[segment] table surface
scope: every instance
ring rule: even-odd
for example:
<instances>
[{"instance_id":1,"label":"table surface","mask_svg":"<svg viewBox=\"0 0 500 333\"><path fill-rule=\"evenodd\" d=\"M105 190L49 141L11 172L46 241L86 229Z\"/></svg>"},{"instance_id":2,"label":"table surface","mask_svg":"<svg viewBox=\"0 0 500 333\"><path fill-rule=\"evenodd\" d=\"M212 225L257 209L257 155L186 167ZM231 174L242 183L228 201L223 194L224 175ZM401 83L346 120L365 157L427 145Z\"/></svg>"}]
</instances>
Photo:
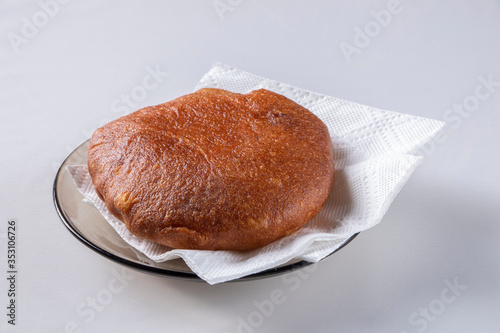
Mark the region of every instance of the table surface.
<instances>
[{"instance_id":1,"label":"table surface","mask_svg":"<svg viewBox=\"0 0 500 333\"><path fill-rule=\"evenodd\" d=\"M462 1L264 1L260 0L152 1L70 1L64 0L8 1L0 3L0 99L1 111L0 172L0 332L310 332L498 332L500 325L500 212L499 208L500 70L500 2L492 0ZM192 91L199 79L217 61L309 90L380 108L446 121L445 131L419 151L425 158L392 205L379 225L361 234L340 252L309 268L263 280L211 285L159 277L122 267L88 249L67 231L56 213L52 199L53 180L60 163L101 124L144 106L161 103ZM8 221L16 221L15 296L9 294ZM11 300L15 300L15 326L8 324Z\"/></svg>"}]
</instances>

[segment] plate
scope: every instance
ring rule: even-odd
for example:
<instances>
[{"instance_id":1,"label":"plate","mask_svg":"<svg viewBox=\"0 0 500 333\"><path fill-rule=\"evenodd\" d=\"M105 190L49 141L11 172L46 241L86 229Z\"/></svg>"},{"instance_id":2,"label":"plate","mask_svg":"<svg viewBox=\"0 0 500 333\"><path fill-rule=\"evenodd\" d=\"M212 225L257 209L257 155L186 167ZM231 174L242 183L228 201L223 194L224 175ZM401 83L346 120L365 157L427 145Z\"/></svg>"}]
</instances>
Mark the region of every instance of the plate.
<instances>
[{"instance_id":1,"label":"plate","mask_svg":"<svg viewBox=\"0 0 500 333\"><path fill-rule=\"evenodd\" d=\"M126 243L97 210L89 204L83 201L83 196L78 190L66 168L69 165L86 165L89 139L73 151L65 160L60 167L56 175L53 188L53 198L56 209L62 221L69 231L79 240L91 249L111 260L129 267L153 274L174 278L203 281L196 274L192 272L181 258L159 263L153 261ZM283 265L238 279L233 281L245 281L270 277L286 273L303 267L313 263L296 259ZM349 243L358 234L355 234L344 242L333 254Z\"/></svg>"}]
</instances>

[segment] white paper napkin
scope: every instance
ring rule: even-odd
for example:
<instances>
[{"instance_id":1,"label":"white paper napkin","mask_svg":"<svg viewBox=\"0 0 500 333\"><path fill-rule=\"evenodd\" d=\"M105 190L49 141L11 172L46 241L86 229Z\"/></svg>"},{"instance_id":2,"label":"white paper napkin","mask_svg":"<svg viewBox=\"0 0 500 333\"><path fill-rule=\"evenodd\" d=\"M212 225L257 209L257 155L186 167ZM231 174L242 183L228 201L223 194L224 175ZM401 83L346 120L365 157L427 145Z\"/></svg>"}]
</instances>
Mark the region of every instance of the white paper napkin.
<instances>
[{"instance_id":1,"label":"white paper napkin","mask_svg":"<svg viewBox=\"0 0 500 333\"><path fill-rule=\"evenodd\" d=\"M215 284L242 277L281 265L294 258L317 262L335 250L350 237L379 223L391 203L422 159L412 154L444 126L444 122L379 109L304 90L258 76L217 62L197 85L195 90L208 87L225 89L233 92L246 93L256 89L264 88L286 96L305 107L318 116L328 127L334 147L334 158L336 173L334 188L321 212L303 228L291 235L259 249L244 252L234 251L213 251L173 250L139 238L129 233L123 223L110 214L95 192L86 166L73 166L67 167L79 190L100 212L126 242L153 260L159 262L181 257L199 277L211 284Z\"/></svg>"}]
</instances>

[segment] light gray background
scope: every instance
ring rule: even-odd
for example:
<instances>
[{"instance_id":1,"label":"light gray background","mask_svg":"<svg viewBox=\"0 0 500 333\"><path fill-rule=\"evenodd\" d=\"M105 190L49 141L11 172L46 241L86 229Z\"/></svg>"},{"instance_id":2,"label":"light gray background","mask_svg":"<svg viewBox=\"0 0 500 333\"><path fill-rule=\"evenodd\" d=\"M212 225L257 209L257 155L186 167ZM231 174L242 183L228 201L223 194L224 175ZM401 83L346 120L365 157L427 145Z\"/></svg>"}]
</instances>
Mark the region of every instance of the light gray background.
<instances>
[{"instance_id":1,"label":"light gray background","mask_svg":"<svg viewBox=\"0 0 500 333\"><path fill-rule=\"evenodd\" d=\"M55 1L8 1L0 3L0 271L0 331L5 332L360 332L498 332L500 325L500 259L499 192L500 2L492 0L394 1L266 1L262 0L176 1L74 1L54 6ZM427 157L389 209L381 224L362 234L343 250L307 271L253 282L231 283L213 286L152 276L127 269L92 252L69 233L57 217L52 200L52 184L58 166L98 125L122 115L114 111L121 95L139 91L149 68L165 72L157 86L140 97L136 108L160 103L190 92L215 60L276 80L307 89L380 108L448 121L444 134L420 152ZM15 218L18 224L18 269L17 326L7 325L6 250L7 219ZM348 44L359 48L358 52L347 58L341 48ZM92 309L89 302L98 297L107 304ZM356 36L357 29L369 31L369 40ZM280 304L269 305L275 293L281 294ZM213 4L231 6L219 15ZM129 278L117 285L116 274ZM375 20L376 15L384 17L383 25ZM396 12L387 17L388 7ZM36 30L26 27L37 22Z\"/></svg>"}]
</instances>

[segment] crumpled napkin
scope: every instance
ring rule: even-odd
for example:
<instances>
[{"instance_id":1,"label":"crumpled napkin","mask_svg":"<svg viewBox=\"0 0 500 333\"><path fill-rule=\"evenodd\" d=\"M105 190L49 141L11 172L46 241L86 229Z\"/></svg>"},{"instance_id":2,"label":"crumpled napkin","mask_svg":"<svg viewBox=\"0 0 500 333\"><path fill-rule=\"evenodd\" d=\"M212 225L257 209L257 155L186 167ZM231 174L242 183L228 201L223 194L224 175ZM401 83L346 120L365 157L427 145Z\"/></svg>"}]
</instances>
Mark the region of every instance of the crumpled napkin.
<instances>
[{"instance_id":1,"label":"crumpled napkin","mask_svg":"<svg viewBox=\"0 0 500 333\"><path fill-rule=\"evenodd\" d=\"M224 282L275 267L296 258L312 262L317 262L340 247L345 241L355 234L368 229L379 223L393 200L423 158L412 154L444 126L444 122L379 109L319 94L265 78L216 62L208 73L204 75L194 90L212 87L242 93L264 88L288 97L317 115L328 127L334 147L334 159L336 170L334 187L322 211L305 226L291 235L259 249L241 252L237 251L216 251L174 250L139 238L129 233L124 224L109 213L104 204L96 195L86 166L69 166L68 169L81 193L94 205L125 241L154 261L161 262L181 257L195 274L211 284Z\"/></svg>"}]
</instances>

